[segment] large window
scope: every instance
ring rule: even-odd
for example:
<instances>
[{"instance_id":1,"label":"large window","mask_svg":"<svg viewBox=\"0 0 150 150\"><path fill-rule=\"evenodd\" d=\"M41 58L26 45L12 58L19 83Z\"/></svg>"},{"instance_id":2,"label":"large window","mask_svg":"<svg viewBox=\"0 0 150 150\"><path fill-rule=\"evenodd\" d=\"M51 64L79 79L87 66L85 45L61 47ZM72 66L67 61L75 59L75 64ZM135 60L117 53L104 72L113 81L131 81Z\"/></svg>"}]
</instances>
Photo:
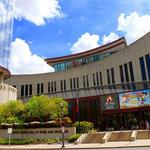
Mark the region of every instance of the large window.
<instances>
[{"instance_id":1,"label":"large window","mask_svg":"<svg viewBox=\"0 0 150 150\"><path fill-rule=\"evenodd\" d=\"M136 79L134 79L134 74L132 62L129 62L129 67L131 80L132 82Z\"/></svg>"},{"instance_id":2,"label":"large window","mask_svg":"<svg viewBox=\"0 0 150 150\"><path fill-rule=\"evenodd\" d=\"M30 84L29 87L29 94L31 97L32 93L32 84Z\"/></svg>"},{"instance_id":3,"label":"large window","mask_svg":"<svg viewBox=\"0 0 150 150\"><path fill-rule=\"evenodd\" d=\"M96 86L95 77L95 73L93 73L93 86Z\"/></svg>"},{"instance_id":4,"label":"large window","mask_svg":"<svg viewBox=\"0 0 150 150\"><path fill-rule=\"evenodd\" d=\"M96 81L98 87L99 84L99 80L98 71L96 74Z\"/></svg>"},{"instance_id":5,"label":"large window","mask_svg":"<svg viewBox=\"0 0 150 150\"><path fill-rule=\"evenodd\" d=\"M70 80L70 89L72 90L73 89L72 84L72 77Z\"/></svg>"},{"instance_id":6,"label":"large window","mask_svg":"<svg viewBox=\"0 0 150 150\"><path fill-rule=\"evenodd\" d=\"M110 73L108 68L107 70L107 81L109 85L110 83Z\"/></svg>"},{"instance_id":7,"label":"large window","mask_svg":"<svg viewBox=\"0 0 150 150\"><path fill-rule=\"evenodd\" d=\"M21 95L23 98L24 94L24 85L21 85Z\"/></svg>"},{"instance_id":8,"label":"large window","mask_svg":"<svg viewBox=\"0 0 150 150\"><path fill-rule=\"evenodd\" d=\"M85 88L86 87L85 80L85 76L83 76L83 87Z\"/></svg>"},{"instance_id":9,"label":"large window","mask_svg":"<svg viewBox=\"0 0 150 150\"><path fill-rule=\"evenodd\" d=\"M99 72L100 82L101 85L103 85L102 76L102 72Z\"/></svg>"},{"instance_id":10,"label":"large window","mask_svg":"<svg viewBox=\"0 0 150 150\"><path fill-rule=\"evenodd\" d=\"M127 63L125 63L124 66L125 74L126 82L129 82L129 78L128 69Z\"/></svg>"},{"instance_id":11,"label":"large window","mask_svg":"<svg viewBox=\"0 0 150 150\"><path fill-rule=\"evenodd\" d=\"M145 56L146 62L148 75L149 81L150 79L150 55L148 54L146 55Z\"/></svg>"},{"instance_id":12,"label":"large window","mask_svg":"<svg viewBox=\"0 0 150 150\"><path fill-rule=\"evenodd\" d=\"M87 57L79 58L78 58L74 60L66 61L61 63L55 64L52 66L55 70L56 71L58 71L67 70L67 69L76 67L89 63L101 60L102 59L105 57L109 56L113 53L108 52L110 53L98 54L92 55Z\"/></svg>"},{"instance_id":13,"label":"large window","mask_svg":"<svg viewBox=\"0 0 150 150\"><path fill-rule=\"evenodd\" d=\"M124 80L123 67L121 64L119 67L120 71L120 75L121 83L125 82L124 81Z\"/></svg>"},{"instance_id":14,"label":"large window","mask_svg":"<svg viewBox=\"0 0 150 150\"><path fill-rule=\"evenodd\" d=\"M141 71L142 78L143 82L145 80L147 80L146 73L145 64L144 63L144 59L145 58L141 57L139 59Z\"/></svg>"},{"instance_id":15,"label":"large window","mask_svg":"<svg viewBox=\"0 0 150 150\"><path fill-rule=\"evenodd\" d=\"M115 83L115 77L114 68L111 68L111 71L112 83Z\"/></svg>"}]
</instances>

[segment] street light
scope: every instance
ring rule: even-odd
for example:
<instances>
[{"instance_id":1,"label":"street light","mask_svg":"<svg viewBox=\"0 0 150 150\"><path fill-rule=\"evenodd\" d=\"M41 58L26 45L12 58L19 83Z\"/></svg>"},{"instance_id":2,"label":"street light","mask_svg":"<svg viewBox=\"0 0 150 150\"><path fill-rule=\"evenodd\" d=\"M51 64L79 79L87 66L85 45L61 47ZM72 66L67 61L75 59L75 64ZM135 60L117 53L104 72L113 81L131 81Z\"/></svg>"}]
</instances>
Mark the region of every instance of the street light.
<instances>
[{"instance_id":1,"label":"street light","mask_svg":"<svg viewBox=\"0 0 150 150\"><path fill-rule=\"evenodd\" d=\"M79 126L78 131L80 134L80 120L79 107L79 89L74 90L76 91L76 111L78 123Z\"/></svg>"},{"instance_id":2,"label":"street light","mask_svg":"<svg viewBox=\"0 0 150 150\"><path fill-rule=\"evenodd\" d=\"M61 120L62 134L62 148L66 147L65 146L64 141L64 130L65 132L64 127L64 116L63 107L63 103L60 104L61 108Z\"/></svg>"}]
</instances>

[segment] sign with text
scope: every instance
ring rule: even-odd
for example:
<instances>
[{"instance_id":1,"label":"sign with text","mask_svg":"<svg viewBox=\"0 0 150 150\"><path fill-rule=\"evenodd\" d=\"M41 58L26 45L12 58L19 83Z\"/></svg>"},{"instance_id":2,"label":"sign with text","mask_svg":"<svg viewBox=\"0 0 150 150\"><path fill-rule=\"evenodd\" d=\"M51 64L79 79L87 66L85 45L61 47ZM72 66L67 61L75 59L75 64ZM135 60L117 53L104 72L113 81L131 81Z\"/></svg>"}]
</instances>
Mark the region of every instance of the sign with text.
<instances>
[{"instance_id":1,"label":"sign with text","mask_svg":"<svg viewBox=\"0 0 150 150\"><path fill-rule=\"evenodd\" d=\"M122 93L119 94L119 98L120 108L123 109L138 107L141 107L150 106L150 90L141 90L139 91L130 92Z\"/></svg>"},{"instance_id":2,"label":"sign with text","mask_svg":"<svg viewBox=\"0 0 150 150\"><path fill-rule=\"evenodd\" d=\"M12 134L12 128L8 128L8 134Z\"/></svg>"}]
</instances>

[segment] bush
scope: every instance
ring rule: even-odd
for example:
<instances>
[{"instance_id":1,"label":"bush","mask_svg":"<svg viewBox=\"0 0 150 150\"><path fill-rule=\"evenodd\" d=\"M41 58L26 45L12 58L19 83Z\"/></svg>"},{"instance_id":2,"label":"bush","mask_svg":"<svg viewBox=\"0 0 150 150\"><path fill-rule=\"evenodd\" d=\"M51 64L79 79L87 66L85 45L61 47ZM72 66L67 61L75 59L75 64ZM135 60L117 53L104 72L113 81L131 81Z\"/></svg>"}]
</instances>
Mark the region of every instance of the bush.
<instances>
[{"instance_id":1,"label":"bush","mask_svg":"<svg viewBox=\"0 0 150 150\"><path fill-rule=\"evenodd\" d=\"M76 127L77 134L78 133L87 133L91 130L92 130L94 126L93 123L85 121L79 122L79 121L75 123L72 125Z\"/></svg>"},{"instance_id":2,"label":"bush","mask_svg":"<svg viewBox=\"0 0 150 150\"><path fill-rule=\"evenodd\" d=\"M11 139L10 144L13 145L19 145L30 144L35 143L35 139ZM0 139L0 144L7 145L9 144L9 139Z\"/></svg>"},{"instance_id":3,"label":"bush","mask_svg":"<svg viewBox=\"0 0 150 150\"><path fill-rule=\"evenodd\" d=\"M60 142L60 139L56 138L51 138L47 140L48 145L49 144L51 144L55 143Z\"/></svg>"},{"instance_id":4,"label":"bush","mask_svg":"<svg viewBox=\"0 0 150 150\"><path fill-rule=\"evenodd\" d=\"M80 136L80 134L74 134L70 136L68 140L69 143L75 142Z\"/></svg>"}]
</instances>

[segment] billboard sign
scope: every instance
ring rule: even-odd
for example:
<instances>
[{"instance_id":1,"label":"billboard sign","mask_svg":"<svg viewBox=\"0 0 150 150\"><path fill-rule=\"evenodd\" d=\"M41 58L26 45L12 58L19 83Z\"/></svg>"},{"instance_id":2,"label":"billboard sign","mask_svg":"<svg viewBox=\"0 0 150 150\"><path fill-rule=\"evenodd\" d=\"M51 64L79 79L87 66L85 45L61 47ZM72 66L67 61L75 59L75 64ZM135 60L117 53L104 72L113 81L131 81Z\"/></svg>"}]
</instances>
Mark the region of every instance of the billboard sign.
<instances>
[{"instance_id":1,"label":"billboard sign","mask_svg":"<svg viewBox=\"0 0 150 150\"><path fill-rule=\"evenodd\" d=\"M118 109L118 97L115 93L115 95L105 95L101 97L101 104L102 110L111 110Z\"/></svg>"},{"instance_id":2,"label":"billboard sign","mask_svg":"<svg viewBox=\"0 0 150 150\"><path fill-rule=\"evenodd\" d=\"M119 94L119 98L120 108L123 109L138 107L150 106L150 90L139 90L141 91L137 91L131 92L121 93Z\"/></svg>"}]
</instances>

